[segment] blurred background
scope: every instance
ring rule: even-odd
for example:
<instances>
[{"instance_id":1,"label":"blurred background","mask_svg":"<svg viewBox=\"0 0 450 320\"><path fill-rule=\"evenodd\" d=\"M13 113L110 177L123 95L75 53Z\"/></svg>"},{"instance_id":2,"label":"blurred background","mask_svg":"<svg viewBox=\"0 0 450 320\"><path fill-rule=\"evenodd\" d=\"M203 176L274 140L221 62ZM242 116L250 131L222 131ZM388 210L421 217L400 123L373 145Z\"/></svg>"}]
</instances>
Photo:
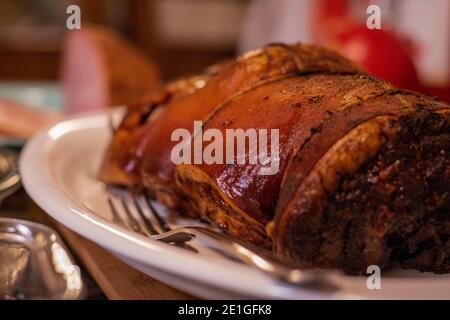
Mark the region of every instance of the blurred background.
<instances>
[{"instance_id":1,"label":"blurred background","mask_svg":"<svg viewBox=\"0 0 450 320\"><path fill-rule=\"evenodd\" d=\"M17 155L12 161L11 150L19 151L26 140L44 128L55 124L69 114L121 105L152 102L165 98L151 96L164 82L184 75L198 72L206 66L273 42L295 43L299 41L329 47L360 64L369 72L400 87L435 95L450 102L450 0L162 0L0 0L0 181L3 187L0 193L0 199L18 188ZM84 244L83 240L59 228L81 257L85 256L84 262L97 259L104 268L94 263L104 274L95 280L109 282L101 279L119 279L126 274L130 277L117 282L123 291L139 293L134 297L141 298L146 286L151 288L151 295L145 296L154 298L156 290L161 292L160 298L187 297L158 286L153 279L147 280L124 265L118 265L90 244ZM0 216L13 216L53 224L23 192L1 203ZM81 30L68 30L66 22L69 16L66 9L71 5L78 5L81 11ZM368 5L377 5L380 10L381 30L367 28L366 21L374 12L367 12ZM90 299L103 297L103 293L87 278ZM14 189L5 182L15 180ZM124 285L133 283L133 290Z\"/></svg>"},{"instance_id":2,"label":"blurred background","mask_svg":"<svg viewBox=\"0 0 450 320\"><path fill-rule=\"evenodd\" d=\"M450 1L445 0L262 0L1 0L0 8L0 96L17 97L29 104L62 104L53 85L57 85L63 71L62 64L66 54L65 39L72 31L66 29L67 7L74 3L81 8L82 28L91 25L100 25L119 34L141 50L157 68L162 79L166 80L197 71L206 66L218 61L271 42L294 42L301 41L331 47L364 66L368 71L401 87L433 94L450 101ZM377 4L381 10L381 30L369 30L366 26L366 21L370 14L366 11L369 4ZM13 85L19 83L28 85L31 80L34 87L49 84L45 100L36 90L24 94Z\"/></svg>"},{"instance_id":3,"label":"blurred background","mask_svg":"<svg viewBox=\"0 0 450 320\"><path fill-rule=\"evenodd\" d=\"M158 63L165 79L192 72L235 53L237 47L246 9L251 1L239 0L1 0L0 5L0 79L57 79L59 75L64 35L68 31L66 27L66 8L72 4L80 5L82 16L82 25L93 24L102 25L115 30L146 52Z\"/></svg>"}]
</instances>

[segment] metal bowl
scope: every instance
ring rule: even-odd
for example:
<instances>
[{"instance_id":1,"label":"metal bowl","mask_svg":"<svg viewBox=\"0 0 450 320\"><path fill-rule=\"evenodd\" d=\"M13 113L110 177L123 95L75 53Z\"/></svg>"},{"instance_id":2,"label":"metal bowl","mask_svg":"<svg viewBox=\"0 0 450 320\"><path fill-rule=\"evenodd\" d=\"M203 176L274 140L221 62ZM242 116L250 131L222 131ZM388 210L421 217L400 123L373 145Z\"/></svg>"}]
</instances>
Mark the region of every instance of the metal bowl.
<instances>
[{"instance_id":1,"label":"metal bowl","mask_svg":"<svg viewBox=\"0 0 450 320\"><path fill-rule=\"evenodd\" d=\"M75 265L74 261L59 235L52 229L44 225L28 221L8 218L0 218L0 298L7 299L82 299L85 294L85 290L79 267Z\"/></svg>"},{"instance_id":2,"label":"metal bowl","mask_svg":"<svg viewBox=\"0 0 450 320\"><path fill-rule=\"evenodd\" d=\"M21 185L20 181L20 177L18 167L18 153L8 148L4 147L0 147L0 202L7 197L19 189Z\"/></svg>"}]
</instances>

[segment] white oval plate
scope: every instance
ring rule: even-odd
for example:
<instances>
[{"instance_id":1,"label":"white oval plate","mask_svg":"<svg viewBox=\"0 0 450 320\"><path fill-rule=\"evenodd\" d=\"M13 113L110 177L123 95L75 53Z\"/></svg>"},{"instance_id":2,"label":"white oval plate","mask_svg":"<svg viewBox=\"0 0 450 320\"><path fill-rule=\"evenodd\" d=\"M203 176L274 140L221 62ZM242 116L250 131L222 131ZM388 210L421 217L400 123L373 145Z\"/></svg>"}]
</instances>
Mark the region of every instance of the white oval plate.
<instances>
[{"instance_id":1,"label":"white oval plate","mask_svg":"<svg viewBox=\"0 0 450 320\"><path fill-rule=\"evenodd\" d=\"M147 238L112 222L107 202L107 193L105 185L98 180L97 176L104 152L111 138L107 113L103 112L67 120L34 137L26 146L21 157L20 168L24 186L29 194L39 206L55 219L69 228L102 246L138 270L180 289L200 297L213 299L226 298L258 298L291 299L343 298L414 299L450 299L450 275L423 274L412 271L394 270L381 274L381 289L367 289L367 278L332 274L333 279L342 288L333 295L285 286L251 268L203 250L197 254ZM115 112L114 116L119 120L121 112Z\"/></svg>"}]
</instances>

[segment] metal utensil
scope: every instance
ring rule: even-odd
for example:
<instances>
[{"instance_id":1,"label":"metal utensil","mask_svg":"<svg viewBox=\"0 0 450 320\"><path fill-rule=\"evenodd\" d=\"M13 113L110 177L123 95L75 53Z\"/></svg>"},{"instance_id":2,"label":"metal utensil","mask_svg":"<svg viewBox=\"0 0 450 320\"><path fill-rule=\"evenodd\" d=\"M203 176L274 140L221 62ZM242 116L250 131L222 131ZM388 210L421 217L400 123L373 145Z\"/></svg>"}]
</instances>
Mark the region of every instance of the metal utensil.
<instances>
[{"instance_id":1,"label":"metal utensil","mask_svg":"<svg viewBox=\"0 0 450 320\"><path fill-rule=\"evenodd\" d=\"M113 199L109 198L108 200L115 222L153 239L179 246L197 237L205 237L224 253L228 256L233 256L243 263L255 268L264 273L286 284L294 285L298 287L326 291L333 291L337 290L337 286L332 283L327 277L325 273L317 270L305 270L293 269L287 265L262 255L256 250L243 245L235 241L230 237L224 234L205 227L197 226L185 226L172 229L164 218L157 211L147 197L143 196L137 196L131 193L127 198L121 197L119 200L122 205L123 210L123 214L119 215L120 210ZM132 216L132 211L138 212L136 216ZM141 203L146 203L145 208ZM153 218L151 219L147 218L148 215ZM135 210L130 209L134 206Z\"/></svg>"},{"instance_id":2,"label":"metal utensil","mask_svg":"<svg viewBox=\"0 0 450 320\"><path fill-rule=\"evenodd\" d=\"M18 153L10 149L5 147L1 147L0 150L0 202L15 192L21 187L21 183L20 178L18 167Z\"/></svg>"},{"instance_id":3,"label":"metal utensil","mask_svg":"<svg viewBox=\"0 0 450 320\"><path fill-rule=\"evenodd\" d=\"M23 220L7 218L0 218L0 299L82 299L85 294L84 284L79 270L69 252L59 236L55 231L41 224Z\"/></svg>"}]
</instances>

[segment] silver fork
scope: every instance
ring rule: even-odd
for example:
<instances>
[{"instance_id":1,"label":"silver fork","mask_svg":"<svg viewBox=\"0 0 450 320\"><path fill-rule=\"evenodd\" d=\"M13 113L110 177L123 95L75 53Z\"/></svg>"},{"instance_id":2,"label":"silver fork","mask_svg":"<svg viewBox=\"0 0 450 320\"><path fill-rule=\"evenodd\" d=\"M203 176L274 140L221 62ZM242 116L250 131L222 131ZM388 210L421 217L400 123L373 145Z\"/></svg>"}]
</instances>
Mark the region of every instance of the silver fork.
<instances>
[{"instance_id":1,"label":"silver fork","mask_svg":"<svg viewBox=\"0 0 450 320\"><path fill-rule=\"evenodd\" d=\"M124 197L120 197L120 203L127 221L125 222L119 214L117 206L111 197L107 199L113 216L113 221L121 225L128 226L134 231L156 240L175 245L193 251L193 248L186 243L197 237L205 237L218 249L227 256L235 257L240 261L282 282L304 288L314 289L324 291L335 291L339 288L326 276L324 272L317 270L301 270L292 268L271 258L265 257L256 251L235 241L230 237L224 234L205 227L197 226L187 226L172 228L169 225L153 206L148 197L142 196L146 205L145 208L140 204L136 195L130 192L130 197L133 206L141 219L141 223L132 215L130 201L126 201ZM144 212L148 212L153 219L148 219Z\"/></svg>"},{"instance_id":2,"label":"silver fork","mask_svg":"<svg viewBox=\"0 0 450 320\"><path fill-rule=\"evenodd\" d=\"M173 235L159 238L160 235L172 231L172 230L168 224L157 212L147 197L143 197L147 206L148 210L156 220L156 224L145 216L143 207L138 202L137 196L130 192L130 197L138 214L141 219L141 223L132 215L129 203L122 195L119 200L124 213L125 213L126 221L121 217L112 197L108 197L108 203L113 216L113 222L130 228L134 231L141 234L160 241L178 246L180 247L197 253L199 251L186 243L191 240L196 236L186 233L174 233Z\"/></svg>"}]
</instances>

